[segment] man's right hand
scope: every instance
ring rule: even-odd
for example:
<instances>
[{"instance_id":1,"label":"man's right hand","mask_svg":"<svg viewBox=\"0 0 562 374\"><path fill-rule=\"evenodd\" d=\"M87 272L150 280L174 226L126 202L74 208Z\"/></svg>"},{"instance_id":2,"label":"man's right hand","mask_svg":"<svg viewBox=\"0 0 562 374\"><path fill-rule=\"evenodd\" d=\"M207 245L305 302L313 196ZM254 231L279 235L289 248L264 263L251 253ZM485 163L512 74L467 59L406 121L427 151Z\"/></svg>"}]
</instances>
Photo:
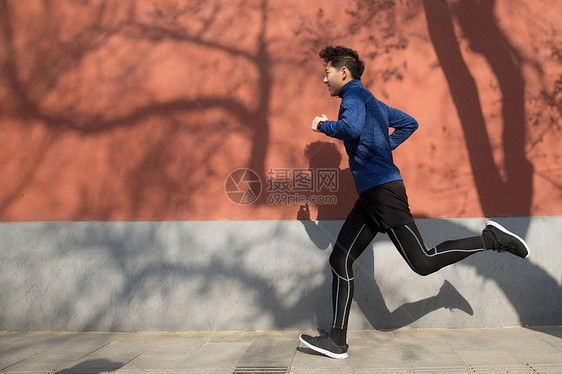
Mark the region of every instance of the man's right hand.
<instances>
[{"instance_id":1,"label":"man's right hand","mask_svg":"<svg viewBox=\"0 0 562 374\"><path fill-rule=\"evenodd\" d=\"M323 116L317 116L313 119L311 129L316 132L320 132L320 130L318 128L318 123L322 121L327 121L328 119L326 115L324 114L321 115Z\"/></svg>"}]
</instances>

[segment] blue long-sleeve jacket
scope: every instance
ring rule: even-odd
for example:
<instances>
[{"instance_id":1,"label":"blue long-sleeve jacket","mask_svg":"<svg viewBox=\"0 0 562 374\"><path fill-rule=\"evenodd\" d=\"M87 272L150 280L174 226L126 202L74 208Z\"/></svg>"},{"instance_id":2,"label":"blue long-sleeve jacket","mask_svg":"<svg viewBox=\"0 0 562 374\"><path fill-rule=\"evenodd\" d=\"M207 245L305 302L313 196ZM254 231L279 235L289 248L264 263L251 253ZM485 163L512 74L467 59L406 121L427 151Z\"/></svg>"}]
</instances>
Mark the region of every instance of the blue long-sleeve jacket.
<instances>
[{"instance_id":1,"label":"blue long-sleeve jacket","mask_svg":"<svg viewBox=\"0 0 562 374\"><path fill-rule=\"evenodd\" d=\"M418 123L414 118L403 112L393 108L376 99L374 95L364 87L360 80L352 80L342 87L339 94L342 100L337 121L323 121L320 131L331 137L343 140L349 159L349 163L358 193L379 185L389 182L402 179L398 168L393 161L392 150L406 140L418 127ZM389 136L389 127L395 128Z\"/></svg>"}]
</instances>

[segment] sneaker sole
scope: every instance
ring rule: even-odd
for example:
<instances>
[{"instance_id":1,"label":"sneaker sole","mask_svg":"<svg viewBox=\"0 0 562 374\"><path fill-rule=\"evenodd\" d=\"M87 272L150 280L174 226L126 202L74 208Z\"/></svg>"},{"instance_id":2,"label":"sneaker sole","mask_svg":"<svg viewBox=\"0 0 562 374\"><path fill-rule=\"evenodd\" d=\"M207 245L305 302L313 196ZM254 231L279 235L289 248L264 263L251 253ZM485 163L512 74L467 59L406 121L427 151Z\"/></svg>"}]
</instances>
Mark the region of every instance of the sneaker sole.
<instances>
[{"instance_id":1,"label":"sneaker sole","mask_svg":"<svg viewBox=\"0 0 562 374\"><path fill-rule=\"evenodd\" d=\"M349 355L346 353L339 354L328 351L312 345L302 339L302 335L299 335L299 340L309 348L315 351L331 358L338 359L346 359Z\"/></svg>"},{"instance_id":2,"label":"sneaker sole","mask_svg":"<svg viewBox=\"0 0 562 374\"><path fill-rule=\"evenodd\" d=\"M523 244L527 251L527 255L523 258L526 259L530 256L530 249L527 244L522 238L506 229L501 225L493 221L489 221L485 225L490 225L495 227L505 233L514 237L520 241Z\"/></svg>"}]
</instances>

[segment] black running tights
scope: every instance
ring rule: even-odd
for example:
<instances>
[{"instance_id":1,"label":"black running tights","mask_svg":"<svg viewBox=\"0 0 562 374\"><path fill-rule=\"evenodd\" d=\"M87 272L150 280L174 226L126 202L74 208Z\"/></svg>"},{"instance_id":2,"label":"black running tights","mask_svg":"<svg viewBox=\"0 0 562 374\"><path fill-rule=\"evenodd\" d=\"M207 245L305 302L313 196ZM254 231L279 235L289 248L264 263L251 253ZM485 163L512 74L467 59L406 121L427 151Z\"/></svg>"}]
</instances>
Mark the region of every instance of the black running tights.
<instances>
[{"instance_id":1,"label":"black running tights","mask_svg":"<svg viewBox=\"0 0 562 374\"><path fill-rule=\"evenodd\" d=\"M352 266L355 261L369 245L379 230L354 209L348 217L341 229L329 260L333 275L332 291L333 309L333 328L340 329L347 329L350 310L354 289L354 278ZM462 239L446 241L430 249L426 248L415 223L405 225L389 229L387 233L394 245L413 271L421 275L427 275L485 249L483 237L477 236Z\"/></svg>"}]
</instances>

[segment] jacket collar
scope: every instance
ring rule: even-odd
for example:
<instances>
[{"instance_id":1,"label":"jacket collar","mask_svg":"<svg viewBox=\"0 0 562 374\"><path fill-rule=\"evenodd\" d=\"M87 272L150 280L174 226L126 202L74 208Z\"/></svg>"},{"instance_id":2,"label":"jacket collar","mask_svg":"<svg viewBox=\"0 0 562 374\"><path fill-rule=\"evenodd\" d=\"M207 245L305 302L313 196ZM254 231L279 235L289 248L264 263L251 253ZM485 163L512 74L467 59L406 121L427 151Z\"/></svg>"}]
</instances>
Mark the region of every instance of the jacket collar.
<instances>
[{"instance_id":1,"label":"jacket collar","mask_svg":"<svg viewBox=\"0 0 562 374\"><path fill-rule=\"evenodd\" d=\"M347 83L340 89L339 96L341 98L343 98L344 94L350 89L354 87L359 87L364 88L363 84L362 83L359 79L354 79Z\"/></svg>"}]
</instances>

